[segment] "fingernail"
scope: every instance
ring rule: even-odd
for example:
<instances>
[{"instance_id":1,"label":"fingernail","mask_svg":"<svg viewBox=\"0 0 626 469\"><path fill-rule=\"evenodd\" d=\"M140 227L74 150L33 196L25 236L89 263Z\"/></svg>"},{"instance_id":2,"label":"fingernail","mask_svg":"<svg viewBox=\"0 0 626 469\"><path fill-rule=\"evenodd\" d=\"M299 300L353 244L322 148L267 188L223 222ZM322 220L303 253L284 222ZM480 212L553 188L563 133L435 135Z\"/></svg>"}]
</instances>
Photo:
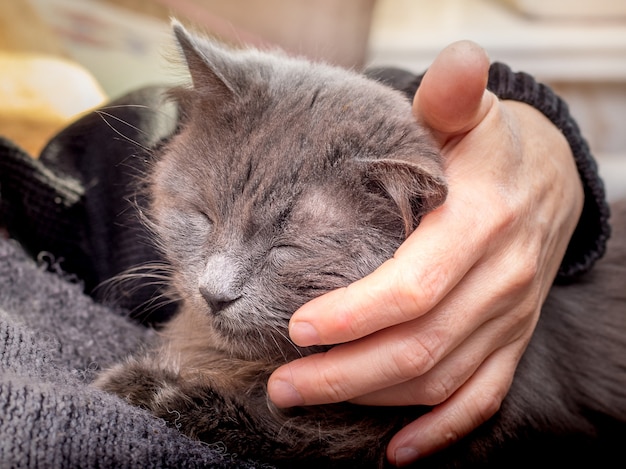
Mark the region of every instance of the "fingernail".
<instances>
[{"instance_id":1,"label":"fingernail","mask_svg":"<svg viewBox=\"0 0 626 469\"><path fill-rule=\"evenodd\" d=\"M289 332L291 339L297 344L301 346L307 346L318 345L321 341L317 331L310 323L306 322L296 322L290 325Z\"/></svg>"},{"instance_id":2,"label":"fingernail","mask_svg":"<svg viewBox=\"0 0 626 469\"><path fill-rule=\"evenodd\" d=\"M409 447L401 447L396 450L394 455L395 457L395 465L399 467L406 466L414 462L418 459L419 455L416 449Z\"/></svg>"},{"instance_id":3,"label":"fingernail","mask_svg":"<svg viewBox=\"0 0 626 469\"><path fill-rule=\"evenodd\" d=\"M291 383L280 380L272 380L268 385L268 392L273 403L279 407L290 407L303 405L304 401L299 393Z\"/></svg>"}]
</instances>

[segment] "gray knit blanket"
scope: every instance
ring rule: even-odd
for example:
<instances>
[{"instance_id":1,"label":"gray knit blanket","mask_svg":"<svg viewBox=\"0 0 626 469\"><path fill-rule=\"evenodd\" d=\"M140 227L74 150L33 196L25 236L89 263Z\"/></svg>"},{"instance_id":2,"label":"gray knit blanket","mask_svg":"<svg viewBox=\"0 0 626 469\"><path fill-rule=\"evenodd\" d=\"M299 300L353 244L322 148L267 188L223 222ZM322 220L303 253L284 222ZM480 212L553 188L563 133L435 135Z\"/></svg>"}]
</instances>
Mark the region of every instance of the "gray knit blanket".
<instances>
[{"instance_id":1,"label":"gray knit blanket","mask_svg":"<svg viewBox=\"0 0 626 469\"><path fill-rule=\"evenodd\" d=\"M97 304L82 293L81 286L62 276L47 272L23 252L19 244L0 238L0 468L77 468L252 467L260 465L239 460L217 444L212 446L192 441L143 410L128 405L118 398L89 386L97 371L125 356L150 339L151 332L125 318L123 311Z\"/></svg>"}]
</instances>

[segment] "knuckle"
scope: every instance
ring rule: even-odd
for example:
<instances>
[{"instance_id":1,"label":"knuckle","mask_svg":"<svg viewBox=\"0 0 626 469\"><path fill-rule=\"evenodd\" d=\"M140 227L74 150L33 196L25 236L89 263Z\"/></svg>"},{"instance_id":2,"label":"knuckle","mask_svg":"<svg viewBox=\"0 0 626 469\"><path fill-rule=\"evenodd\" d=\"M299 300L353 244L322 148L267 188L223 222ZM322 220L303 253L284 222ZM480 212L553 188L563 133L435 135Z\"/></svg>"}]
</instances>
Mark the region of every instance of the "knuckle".
<instances>
[{"instance_id":1,"label":"knuckle","mask_svg":"<svg viewBox=\"0 0 626 469\"><path fill-rule=\"evenodd\" d=\"M439 263L435 268L424 271L418 282L416 281L417 286L420 295L432 302L436 298L440 295L443 286L447 285L451 276L450 270L455 267L447 263Z\"/></svg>"},{"instance_id":2,"label":"knuckle","mask_svg":"<svg viewBox=\"0 0 626 469\"><path fill-rule=\"evenodd\" d=\"M447 284L448 274L444 266L438 266L428 270L409 267L398 271L399 278L393 284L391 295L398 309L403 312L405 319L412 319L421 314L429 310L438 297L443 286Z\"/></svg>"},{"instance_id":3,"label":"knuckle","mask_svg":"<svg viewBox=\"0 0 626 469\"><path fill-rule=\"evenodd\" d=\"M435 366L438 360L440 341L428 335L414 336L407 337L402 340L398 340L394 346L396 350L391 355L393 358L388 372L392 374L393 378L401 381L405 381L422 375Z\"/></svg>"},{"instance_id":4,"label":"knuckle","mask_svg":"<svg viewBox=\"0 0 626 469\"><path fill-rule=\"evenodd\" d=\"M492 393L486 392L472 402L471 410L464 414L463 420L469 418L472 420L461 421L460 415L453 413L442 416L438 426L437 432L440 436L441 440L441 447L445 447L454 443L488 420L496 414L500 408L501 403L504 396L499 393Z\"/></svg>"},{"instance_id":5,"label":"knuckle","mask_svg":"<svg viewBox=\"0 0 626 469\"><path fill-rule=\"evenodd\" d=\"M513 341L521 339L526 340L530 340L530 335L534 330L541 311L541 301L538 295L530 295L523 299L516 308L509 310L506 324L505 325L512 334L509 340Z\"/></svg>"},{"instance_id":6,"label":"knuckle","mask_svg":"<svg viewBox=\"0 0 626 469\"><path fill-rule=\"evenodd\" d=\"M444 373L429 379L425 382L423 389L423 394L420 398L420 402L424 405L435 406L447 400L457 389L457 383L453 376L448 373Z\"/></svg>"},{"instance_id":7,"label":"knuckle","mask_svg":"<svg viewBox=\"0 0 626 469\"><path fill-rule=\"evenodd\" d=\"M324 396L324 402L342 402L352 397L349 392L348 386L346 384L348 380L339 379L325 374L321 377L319 389L319 394Z\"/></svg>"},{"instance_id":8,"label":"knuckle","mask_svg":"<svg viewBox=\"0 0 626 469\"><path fill-rule=\"evenodd\" d=\"M533 250L525 250L525 252L517 256L516 259L515 278L517 278L517 283L520 287L527 286L532 283L535 278L536 278L539 271L539 265L538 258L532 254Z\"/></svg>"},{"instance_id":9,"label":"knuckle","mask_svg":"<svg viewBox=\"0 0 626 469\"><path fill-rule=\"evenodd\" d=\"M354 380L350 378L350 370L340 363L344 363L336 356L339 348L332 348L323 354L306 357L311 359L313 367L308 369L308 372L301 375L301 380L297 386L298 390L307 404L312 404L336 402L340 402L352 398L353 386Z\"/></svg>"},{"instance_id":10,"label":"knuckle","mask_svg":"<svg viewBox=\"0 0 626 469\"><path fill-rule=\"evenodd\" d=\"M475 424L477 426L488 420L499 411L500 407L506 393L498 389L498 390L487 391L480 394L474 403L476 411L475 416L476 420Z\"/></svg>"},{"instance_id":11,"label":"knuckle","mask_svg":"<svg viewBox=\"0 0 626 469\"><path fill-rule=\"evenodd\" d=\"M416 285L418 277L414 269L408 269L397 274L401 274L398 279L392 283L389 291L390 295L390 299L395 309L400 312L402 319L407 320L413 317L415 311L419 311L420 307L420 299L417 290Z\"/></svg>"},{"instance_id":12,"label":"knuckle","mask_svg":"<svg viewBox=\"0 0 626 469\"><path fill-rule=\"evenodd\" d=\"M528 300L532 300L535 296L536 287L540 285L537 281L540 277L540 261L532 249L520 248L510 250L499 270L501 273L500 287L498 293L500 297L507 298L519 298L524 295Z\"/></svg>"},{"instance_id":13,"label":"knuckle","mask_svg":"<svg viewBox=\"0 0 626 469\"><path fill-rule=\"evenodd\" d=\"M524 229L520 224L519 209L510 203L502 202L497 209L497 214L491 219L491 224L487 230L493 233L500 233L501 239L509 240L510 244L498 246L507 254L503 258L504 264L500 267L508 286L508 293L513 294L529 288L536 280L541 272L542 252L544 248L544 242L541 229Z\"/></svg>"},{"instance_id":14,"label":"knuckle","mask_svg":"<svg viewBox=\"0 0 626 469\"><path fill-rule=\"evenodd\" d=\"M486 228L488 232L508 232L512 230L517 230L519 222L519 211L516 207L516 205L508 194L504 194L499 197L492 197L489 201L490 215L486 224Z\"/></svg>"}]
</instances>

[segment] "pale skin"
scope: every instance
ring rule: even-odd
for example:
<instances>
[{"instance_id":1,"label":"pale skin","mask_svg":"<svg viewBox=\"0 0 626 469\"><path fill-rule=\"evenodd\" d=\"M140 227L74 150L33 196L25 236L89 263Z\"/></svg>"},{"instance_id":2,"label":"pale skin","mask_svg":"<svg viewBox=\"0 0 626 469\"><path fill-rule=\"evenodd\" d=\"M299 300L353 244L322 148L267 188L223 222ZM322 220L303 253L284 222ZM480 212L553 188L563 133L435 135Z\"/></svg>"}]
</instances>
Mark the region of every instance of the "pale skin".
<instances>
[{"instance_id":1,"label":"pale skin","mask_svg":"<svg viewBox=\"0 0 626 469\"><path fill-rule=\"evenodd\" d=\"M339 344L328 352L305 357L278 368L267 383L271 400L280 407L348 401L366 405L432 405L434 409L402 429L388 444L387 457L392 464L401 466L446 447L489 419L499 408L511 384L516 367L532 335L544 301L582 211L583 191L569 146L557 128L533 107L515 101L501 101L485 90L489 61L481 47L465 40L444 48L427 72L412 105L417 120L432 130L441 146L450 193L444 205L426 217L390 260L362 280L313 300L295 312L290 323L290 336L297 345Z\"/></svg>"}]
</instances>

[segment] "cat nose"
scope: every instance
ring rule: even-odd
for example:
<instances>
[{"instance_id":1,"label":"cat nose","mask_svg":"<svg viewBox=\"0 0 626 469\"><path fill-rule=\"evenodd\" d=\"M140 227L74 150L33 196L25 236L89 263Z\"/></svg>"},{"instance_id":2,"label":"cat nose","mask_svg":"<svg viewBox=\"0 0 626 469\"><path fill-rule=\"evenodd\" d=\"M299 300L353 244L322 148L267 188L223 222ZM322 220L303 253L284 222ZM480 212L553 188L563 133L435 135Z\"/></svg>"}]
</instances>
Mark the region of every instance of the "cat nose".
<instances>
[{"instance_id":1,"label":"cat nose","mask_svg":"<svg viewBox=\"0 0 626 469\"><path fill-rule=\"evenodd\" d=\"M230 256L225 254L213 254L207 261L204 271L199 277L198 287L200 293L209 306L213 314L218 314L229 306L241 296L242 292L240 274L236 260Z\"/></svg>"},{"instance_id":2,"label":"cat nose","mask_svg":"<svg viewBox=\"0 0 626 469\"><path fill-rule=\"evenodd\" d=\"M233 294L229 294L226 292L217 292L213 291L206 286L200 286L200 292L203 297L209 306L213 314L217 314L223 310L236 301L239 297Z\"/></svg>"}]
</instances>

